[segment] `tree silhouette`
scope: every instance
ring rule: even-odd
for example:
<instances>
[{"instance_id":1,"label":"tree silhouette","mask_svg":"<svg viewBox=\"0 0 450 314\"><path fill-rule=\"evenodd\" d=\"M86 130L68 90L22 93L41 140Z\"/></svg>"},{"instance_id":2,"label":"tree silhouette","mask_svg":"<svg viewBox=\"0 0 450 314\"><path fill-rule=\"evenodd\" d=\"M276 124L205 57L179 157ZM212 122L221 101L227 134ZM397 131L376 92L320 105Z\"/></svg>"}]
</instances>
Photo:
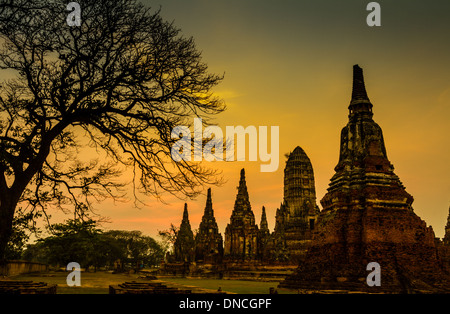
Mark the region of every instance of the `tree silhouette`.
<instances>
[{"instance_id":1,"label":"tree silhouette","mask_svg":"<svg viewBox=\"0 0 450 314\"><path fill-rule=\"evenodd\" d=\"M121 184L114 181L122 167L133 169L133 187L159 198L163 191L190 197L197 195L203 184L217 183L215 171L187 161L174 162L170 155L172 145L171 130L178 125L192 126L193 117L201 117L206 125L211 115L222 112L225 108L223 102L212 94L212 88L224 78L220 75L210 74L192 38L185 38L174 25L163 20L158 11L154 12L136 1L122 0L78 0L82 10L81 27L67 25L66 3L59 0L9 0L0 2L0 67L3 75L11 78L2 80L0 90L0 257L2 257L11 232L11 224L18 204L32 211L44 212L51 205L65 210L72 205L76 215L80 216L91 207L90 200L119 196ZM81 153L86 144L100 153L89 160Z\"/></svg>"}]
</instances>

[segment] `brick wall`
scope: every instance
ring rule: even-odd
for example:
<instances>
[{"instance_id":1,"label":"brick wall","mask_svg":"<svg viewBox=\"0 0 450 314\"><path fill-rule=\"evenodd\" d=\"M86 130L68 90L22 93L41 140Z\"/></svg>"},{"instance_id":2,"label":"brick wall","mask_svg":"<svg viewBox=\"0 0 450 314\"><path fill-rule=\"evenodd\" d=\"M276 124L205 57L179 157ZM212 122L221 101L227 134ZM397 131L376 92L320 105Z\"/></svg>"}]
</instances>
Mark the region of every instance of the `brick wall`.
<instances>
[{"instance_id":1,"label":"brick wall","mask_svg":"<svg viewBox=\"0 0 450 314\"><path fill-rule=\"evenodd\" d=\"M40 263L18 260L14 260L12 261L8 261L5 265L1 265L0 268L0 275L11 276L27 273L37 272L48 271L48 266L49 265Z\"/></svg>"}]
</instances>

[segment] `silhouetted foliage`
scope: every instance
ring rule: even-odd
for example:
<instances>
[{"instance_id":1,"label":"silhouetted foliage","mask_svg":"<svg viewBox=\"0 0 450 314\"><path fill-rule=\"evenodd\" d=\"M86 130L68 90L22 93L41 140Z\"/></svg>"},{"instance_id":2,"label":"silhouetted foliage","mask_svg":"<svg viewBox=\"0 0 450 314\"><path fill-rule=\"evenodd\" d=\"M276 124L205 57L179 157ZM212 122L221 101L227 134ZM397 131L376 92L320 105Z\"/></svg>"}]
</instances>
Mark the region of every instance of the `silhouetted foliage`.
<instances>
[{"instance_id":1,"label":"silhouetted foliage","mask_svg":"<svg viewBox=\"0 0 450 314\"><path fill-rule=\"evenodd\" d=\"M106 242L114 245L120 248L119 252L121 255L117 257L123 262L128 264L137 270L143 265L148 266L158 266L164 257L164 248L157 241L150 237L144 235L139 231L133 231L113 230L104 233L103 235Z\"/></svg>"},{"instance_id":2,"label":"silhouetted foliage","mask_svg":"<svg viewBox=\"0 0 450 314\"><path fill-rule=\"evenodd\" d=\"M171 158L171 148L176 139L171 139L171 130L178 125L192 126L193 117L201 117L206 125L210 115L224 111L224 103L212 95L212 88L222 80L222 76L210 74L192 38L185 38L173 24L163 21L158 11L154 12L133 0L78 0L82 10L82 25L78 27L67 26L66 2L58 0L11 0L0 2L0 69L13 78L0 82L0 259L4 256L6 244L11 235L13 218L18 204L32 214L42 212L47 217L46 210L50 207L67 211L72 208L78 218L91 208L92 201L123 196L122 184L114 180L124 168L132 169L133 177L132 183L133 191L140 191L158 197L164 192L193 197L200 192L204 184L218 183L214 171L186 161L174 162ZM92 149L88 155L82 153L86 147Z\"/></svg>"},{"instance_id":3,"label":"silhouetted foliage","mask_svg":"<svg viewBox=\"0 0 450 314\"><path fill-rule=\"evenodd\" d=\"M63 267L72 262L78 262L84 269L94 265L95 269L105 266L113 267L115 262L119 260L123 263L137 269L142 265L150 266L159 265L164 255L163 249L156 240L150 237L142 235L141 231L126 231L118 230L104 231L97 227L97 223L92 220L80 221L82 220L69 220L64 223L56 224L52 226L52 235L38 240L36 244L28 246L23 256L26 259L56 265Z\"/></svg>"},{"instance_id":4,"label":"silhouetted foliage","mask_svg":"<svg viewBox=\"0 0 450 314\"><path fill-rule=\"evenodd\" d=\"M12 225L12 233L6 248L5 256L7 260L21 259L24 250L27 242L30 238L31 234L39 235L40 230L36 227L36 219L41 215L38 213L35 214L31 213L24 213L20 207L16 212Z\"/></svg>"},{"instance_id":5,"label":"silhouetted foliage","mask_svg":"<svg viewBox=\"0 0 450 314\"><path fill-rule=\"evenodd\" d=\"M160 230L158 231L158 235L162 238L163 242L162 241L165 251L169 253L173 253L173 247L175 243L179 229L178 227L171 223L169 229L164 230Z\"/></svg>"}]
</instances>

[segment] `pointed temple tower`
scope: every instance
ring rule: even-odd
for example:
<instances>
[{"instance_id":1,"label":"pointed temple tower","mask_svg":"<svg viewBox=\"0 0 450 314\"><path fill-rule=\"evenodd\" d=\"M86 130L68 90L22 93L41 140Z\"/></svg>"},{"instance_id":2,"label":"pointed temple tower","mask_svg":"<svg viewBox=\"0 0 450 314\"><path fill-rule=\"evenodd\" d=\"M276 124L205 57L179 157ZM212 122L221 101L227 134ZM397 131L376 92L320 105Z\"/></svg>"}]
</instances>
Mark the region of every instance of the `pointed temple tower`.
<instances>
[{"instance_id":1,"label":"pointed temple tower","mask_svg":"<svg viewBox=\"0 0 450 314\"><path fill-rule=\"evenodd\" d=\"M263 205L262 210L261 218L260 222L258 234L258 258L260 259L264 259L264 257L266 250L267 244L270 238L270 231L268 227L268 225L265 207Z\"/></svg>"},{"instance_id":2,"label":"pointed temple tower","mask_svg":"<svg viewBox=\"0 0 450 314\"><path fill-rule=\"evenodd\" d=\"M450 207L449 209L449 213L447 218L447 222L444 231L444 237L441 242L439 240L438 246L439 256L440 256L443 267L449 274L450 272Z\"/></svg>"},{"instance_id":3,"label":"pointed temple tower","mask_svg":"<svg viewBox=\"0 0 450 314\"><path fill-rule=\"evenodd\" d=\"M374 292L395 292L436 291L450 287L447 275L442 271L436 249L434 231L414 213L412 207L413 197L405 191L404 187L394 172L394 168L388 159L381 128L373 120L372 104L367 95L364 82L362 69L356 64L353 69L353 84L352 97L349 107L349 122L341 131L340 157L326 194L321 201L323 209L320 213L314 230L312 244L303 262L294 274L281 283L279 287L287 287L299 289L338 289ZM369 273L366 268L370 262L377 262L381 268L381 286L368 286L365 281Z\"/></svg>"},{"instance_id":4,"label":"pointed temple tower","mask_svg":"<svg viewBox=\"0 0 450 314\"><path fill-rule=\"evenodd\" d=\"M196 248L195 260L198 262L202 262L208 264L218 264L222 262L223 252L223 240L222 236L219 232L218 226L213 211L212 205L211 188L208 189L206 204L203 216L199 228L198 232L195 238Z\"/></svg>"},{"instance_id":5,"label":"pointed temple tower","mask_svg":"<svg viewBox=\"0 0 450 314\"><path fill-rule=\"evenodd\" d=\"M449 213L447 218L447 222L445 228L443 241L446 245L450 246L450 206L449 209Z\"/></svg>"},{"instance_id":6,"label":"pointed temple tower","mask_svg":"<svg viewBox=\"0 0 450 314\"><path fill-rule=\"evenodd\" d=\"M315 183L312 165L309 158L301 147L297 146L289 156L284 171L284 198L282 203L276 214L276 224L274 233L268 247L271 252L269 256L280 261L289 261L290 263L297 264L300 258L305 254L311 239L315 222L319 213L319 209L316 203Z\"/></svg>"},{"instance_id":7,"label":"pointed temple tower","mask_svg":"<svg viewBox=\"0 0 450 314\"><path fill-rule=\"evenodd\" d=\"M230 218L230 222L227 226L225 232L224 259L228 262L249 262L257 260L258 247L258 227L255 223L255 217L250 204L245 178L245 172L242 168L240 175L240 180L238 188L238 192L236 198L233 211Z\"/></svg>"},{"instance_id":8,"label":"pointed temple tower","mask_svg":"<svg viewBox=\"0 0 450 314\"><path fill-rule=\"evenodd\" d=\"M193 233L190 224L188 216L187 204L185 202L183 214L183 218L174 244L174 249L175 261L180 262L190 262L194 260L194 253L195 245Z\"/></svg>"},{"instance_id":9,"label":"pointed temple tower","mask_svg":"<svg viewBox=\"0 0 450 314\"><path fill-rule=\"evenodd\" d=\"M270 233L268 226L267 218L266 213L265 207L263 205L262 210L260 225L259 232L260 233L262 238L263 238L267 237Z\"/></svg>"}]
</instances>

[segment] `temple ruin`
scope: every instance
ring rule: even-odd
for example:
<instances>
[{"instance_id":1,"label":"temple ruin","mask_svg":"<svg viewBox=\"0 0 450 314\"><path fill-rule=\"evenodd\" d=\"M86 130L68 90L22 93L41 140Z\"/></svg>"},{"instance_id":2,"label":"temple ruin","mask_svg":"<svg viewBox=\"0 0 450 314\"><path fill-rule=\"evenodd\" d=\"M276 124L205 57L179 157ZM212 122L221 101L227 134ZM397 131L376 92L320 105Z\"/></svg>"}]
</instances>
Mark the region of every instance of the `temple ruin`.
<instances>
[{"instance_id":1,"label":"temple ruin","mask_svg":"<svg viewBox=\"0 0 450 314\"><path fill-rule=\"evenodd\" d=\"M216 265L221 263L223 258L223 239L218 227L214 214L212 203L211 189L208 189L206 203L203 216L197 233L195 237L195 259L197 263Z\"/></svg>"},{"instance_id":2,"label":"temple ruin","mask_svg":"<svg viewBox=\"0 0 450 314\"><path fill-rule=\"evenodd\" d=\"M182 221L180 225L174 245L174 255L175 261L182 262L191 262L194 260L195 252L195 244L194 237L189 220L188 212L187 208L187 204L185 202Z\"/></svg>"},{"instance_id":3,"label":"temple ruin","mask_svg":"<svg viewBox=\"0 0 450 314\"><path fill-rule=\"evenodd\" d=\"M230 222L227 226L225 232L224 255L224 259L228 264L232 263L255 262L258 258L258 227L255 222L255 217L250 204L245 178L245 170L241 169L238 191L233 210L230 218Z\"/></svg>"},{"instance_id":4,"label":"temple ruin","mask_svg":"<svg viewBox=\"0 0 450 314\"><path fill-rule=\"evenodd\" d=\"M362 69L357 64L353 68L353 85L347 125L342 129L339 159L325 195L321 200L322 210L317 206L314 173L311 162L302 147L297 147L289 154L284 171L284 195L280 206L276 211L274 232L269 231L266 210L263 206L259 227L256 223L250 202L244 169L241 170L234 207L224 234L224 242L217 226L212 207L211 188L208 192L204 214L194 242L190 229L186 205L177 241L175 247L175 253L178 264L166 264L166 269L183 269L184 273L206 276L213 274L220 278L226 274L279 269L296 269L294 273L281 282L279 287L315 291L329 290L400 293L450 292L450 210L443 240L436 238L433 229L415 213L412 206L413 200L394 171L394 167L388 158L381 127L373 119L373 105L367 96ZM369 263L378 263L381 271L381 286L369 286L366 281Z\"/></svg>"},{"instance_id":5,"label":"temple ruin","mask_svg":"<svg viewBox=\"0 0 450 314\"><path fill-rule=\"evenodd\" d=\"M312 243L303 261L295 273L280 284L280 287L318 290L335 289L377 292L416 292L445 291L448 287L448 274L444 273L437 253L434 231L415 214L412 207L413 197L409 194L394 172L394 168L387 156L382 131L379 125L373 121L372 104L366 93L362 69L356 64L353 69L353 85L352 96L349 108L349 122L341 131L340 157L326 194L321 201L323 208L319 215L313 232ZM366 267L371 262L377 262L381 268L381 286L368 286L365 281L368 274Z\"/></svg>"},{"instance_id":6,"label":"temple ruin","mask_svg":"<svg viewBox=\"0 0 450 314\"><path fill-rule=\"evenodd\" d=\"M279 262L297 265L306 252L311 240L311 233L314 228L315 222L319 213L319 209L316 203L315 182L313 168L309 158L301 147L297 146L291 154L290 152L284 171L284 198L280 207L276 212L276 222L275 229L268 242L265 249L266 253L264 259L267 263L274 262Z\"/></svg>"}]
</instances>

